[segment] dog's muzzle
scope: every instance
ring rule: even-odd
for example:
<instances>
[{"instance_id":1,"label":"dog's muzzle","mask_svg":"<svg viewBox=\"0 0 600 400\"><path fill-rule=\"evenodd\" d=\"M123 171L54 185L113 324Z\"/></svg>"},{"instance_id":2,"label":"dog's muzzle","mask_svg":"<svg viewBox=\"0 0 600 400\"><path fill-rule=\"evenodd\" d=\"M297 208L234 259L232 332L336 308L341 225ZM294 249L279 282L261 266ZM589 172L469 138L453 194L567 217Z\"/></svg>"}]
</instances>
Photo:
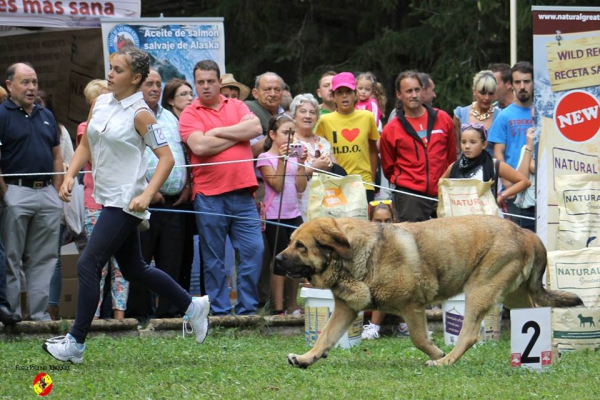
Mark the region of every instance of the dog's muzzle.
<instances>
[{"instance_id":1,"label":"dog's muzzle","mask_svg":"<svg viewBox=\"0 0 600 400\"><path fill-rule=\"evenodd\" d=\"M298 265L293 262L287 255L283 252L278 254L275 258L275 262L277 267L285 271L287 277L294 279L305 278L310 278L313 273L313 269L306 265Z\"/></svg>"}]
</instances>

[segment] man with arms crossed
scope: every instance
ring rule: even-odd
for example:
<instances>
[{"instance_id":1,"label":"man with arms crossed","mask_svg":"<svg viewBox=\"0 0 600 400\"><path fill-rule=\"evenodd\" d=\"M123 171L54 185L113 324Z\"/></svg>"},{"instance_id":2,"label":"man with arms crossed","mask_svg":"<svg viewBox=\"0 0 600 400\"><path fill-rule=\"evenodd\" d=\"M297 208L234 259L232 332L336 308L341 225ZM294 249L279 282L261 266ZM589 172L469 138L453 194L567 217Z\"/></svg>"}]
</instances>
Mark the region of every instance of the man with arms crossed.
<instances>
[{"instance_id":1,"label":"man with arms crossed","mask_svg":"<svg viewBox=\"0 0 600 400\"><path fill-rule=\"evenodd\" d=\"M244 103L236 99L228 99L220 94L221 83L219 66L213 61L205 60L197 63L194 69L194 82L198 98L181 113L180 120L181 137L190 149L191 164L225 162L218 165L192 167L194 208L203 214L197 214L196 218L200 239L200 247L204 268L204 279L206 290L211 299L211 308L213 315L222 316L230 314L231 308L227 282L227 271L224 265L226 236L229 235L234 248L239 254L237 281L238 300L235 309L236 315L251 315L256 313L258 305L257 285L260 274L264 247L258 214L252 194L258 188L253 162L233 162L252 158L250 140L262 134L262 129L259 120Z\"/></svg>"}]
</instances>

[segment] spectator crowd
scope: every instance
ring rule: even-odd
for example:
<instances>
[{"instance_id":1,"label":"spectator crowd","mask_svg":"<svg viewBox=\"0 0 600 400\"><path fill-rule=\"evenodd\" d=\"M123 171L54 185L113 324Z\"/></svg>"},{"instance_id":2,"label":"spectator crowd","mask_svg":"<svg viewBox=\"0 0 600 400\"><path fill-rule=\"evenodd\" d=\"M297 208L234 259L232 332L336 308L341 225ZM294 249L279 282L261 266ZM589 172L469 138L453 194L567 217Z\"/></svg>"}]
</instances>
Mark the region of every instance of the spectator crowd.
<instances>
[{"instance_id":1,"label":"spectator crowd","mask_svg":"<svg viewBox=\"0 0 600 400\"><path fill-rule=\"evenodd\" d=\"M363 180L366 197L374 210L385 209L387 221L416 222L436 218L438 180L445 176L488 180L498 175L502 182L496 198L517 224L532 230L536 227L520 216L535 216L535 200L514 202L518 191L528 190L530 175L535 172L532 129L533 69L531 63L493 64L473 77L473 103L457 106L452 115L435 107L435 78L421 71L400 71L394 83L396 107L387 117L385 88L372 72L325 71L313 93L293 94L279 74L268 71L257 75L251 88L222 71L213 60L199 60L193 70L194 82L174 78L166 83L152 67L142 80L126 87L117 69L105 80L92 80L85 89L86 100L94 112L106 112L104 126L88 126L83 122L74 136L77 148L88 143L87 132L96 132L89 139L97 149L110 148L111 152L91 153L89 161L82 164L84 228L80 236L71 233L64 219L61 186L68 167L81 161L68 132L52 112L63 105L40 90L34 65L19 62L8 67L0 94L0 323L14 324L24 319L43 321L60 318L60 247L70 239L95 244L78 266L80 283L91 302L84 318L120 318L185 317L194 307L179 286L189 293L195 234L201 269L201 294L209 297L212 316L253 315L263 309L275 315L302 314L296 300L299 281L288 278L272 264L273 253L284 249L294 228L305 220L311 180L319 173L358 174ZM98 222L103 209L123 206L124 213L114 215L112 224L139 226L128 239L142 255L102 254L98 243L116 238L117 227ZM113 125L137 124L142 119L146 136L154 135L153 142L116 135ZM135 202L134 190L144 185L158 189L148 200L149 213ZM162 274L140 280L124 262L158 269ZM374 333L365 338L376 338L383 315L374 314L369 327ZM117 87L135 89L135 95L118 97ZM72 334L86 337L85 323ZM115 181L123 188L118 194L110 189ZM230 298L231 285L236 287L237 299ZM131 157L142 144L142 157ZM502 165L499 175L493 172L496 165ZM171 169L164 167L170 159L174 165ZM261 226L261 211L267 227Z\"/></svg>"}]
</instances>

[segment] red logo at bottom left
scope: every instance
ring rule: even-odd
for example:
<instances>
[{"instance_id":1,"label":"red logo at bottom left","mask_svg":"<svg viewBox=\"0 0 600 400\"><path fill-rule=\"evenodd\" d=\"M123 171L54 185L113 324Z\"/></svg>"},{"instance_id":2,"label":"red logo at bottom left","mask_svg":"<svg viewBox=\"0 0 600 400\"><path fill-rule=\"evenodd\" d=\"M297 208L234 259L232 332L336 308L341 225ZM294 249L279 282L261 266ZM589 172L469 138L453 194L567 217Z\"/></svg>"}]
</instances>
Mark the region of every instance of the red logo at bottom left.
<instances>
[{"instance_id":1,"label":"red logo at bottom left","mask_svg":"<svg viewBox=\"0 0 600 400\"><path fill-rule=\"evenodd\" d=\"M48 395L52 390L52 386L53 386L51 377L45 372L41 372L34 378L33 383L33 388L37 395L43 397Z\"/></svg>"}]
</instances>

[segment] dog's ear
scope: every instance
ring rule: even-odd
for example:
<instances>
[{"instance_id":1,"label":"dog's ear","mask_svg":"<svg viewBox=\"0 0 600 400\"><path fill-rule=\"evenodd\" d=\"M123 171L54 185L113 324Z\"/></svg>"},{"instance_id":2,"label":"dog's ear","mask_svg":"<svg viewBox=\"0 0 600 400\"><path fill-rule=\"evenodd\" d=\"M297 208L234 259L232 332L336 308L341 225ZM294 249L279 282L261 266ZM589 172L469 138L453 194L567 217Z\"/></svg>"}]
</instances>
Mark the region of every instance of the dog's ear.
<instances>
[{"instance_id":1,"label":"dog's ear","mask_svg":"<svg viewBox=\"0 0 600 400\"><path fill-rule=\"evenodd\" d=\"M331 220L331 224L322 225L321 230L314 238L319 248L330 248L342 258L350 260L353 256L353 251L349 242L346 236L338 227L334 220Z\"/></svg>"}]
</instances>

